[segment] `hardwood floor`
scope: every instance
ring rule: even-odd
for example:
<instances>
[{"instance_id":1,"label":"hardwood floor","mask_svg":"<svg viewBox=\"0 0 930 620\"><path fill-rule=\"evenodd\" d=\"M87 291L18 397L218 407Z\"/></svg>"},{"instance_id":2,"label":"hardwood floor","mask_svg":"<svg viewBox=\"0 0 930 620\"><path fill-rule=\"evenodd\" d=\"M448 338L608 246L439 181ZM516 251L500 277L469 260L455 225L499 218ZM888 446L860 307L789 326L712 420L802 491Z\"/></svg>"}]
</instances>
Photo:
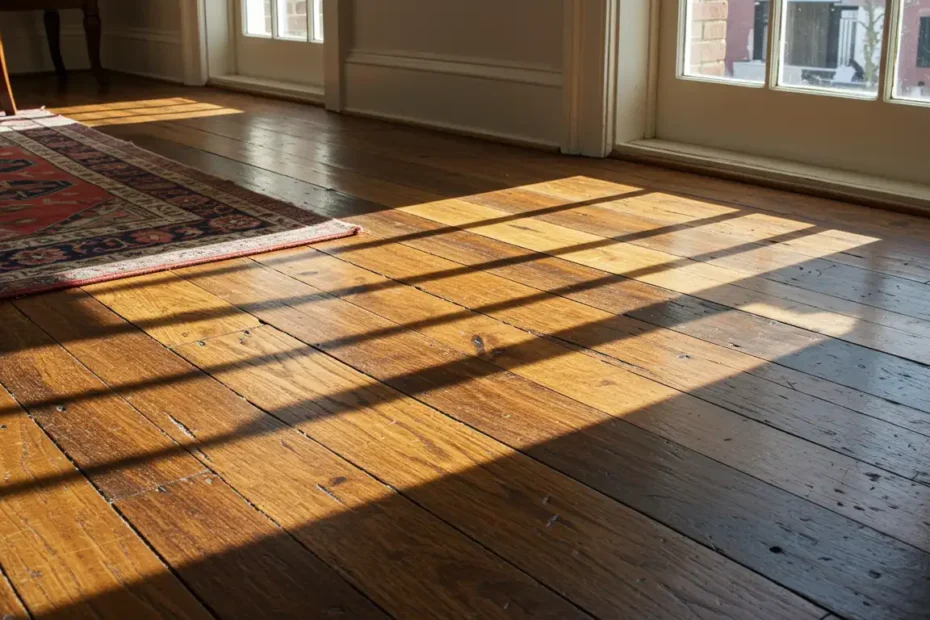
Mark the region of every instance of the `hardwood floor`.
<instances>
[{"instance_id":1,"label":"hardwood floor","mask_svg":"<svg viewBox=\"0 0 930 620\"><path fill-rule=\"evenodd\" d=\"M364 227L360 236L0 303L0 617L73 618L776 618L919 619L930 609L930 220L615 160L572 158L326 112L321 108L117 76L107 96L98 95L91 77L77 74L65 93L43 76L14 80L21 108L47 106L185 164Z\"/></svg>"}]
</instances>

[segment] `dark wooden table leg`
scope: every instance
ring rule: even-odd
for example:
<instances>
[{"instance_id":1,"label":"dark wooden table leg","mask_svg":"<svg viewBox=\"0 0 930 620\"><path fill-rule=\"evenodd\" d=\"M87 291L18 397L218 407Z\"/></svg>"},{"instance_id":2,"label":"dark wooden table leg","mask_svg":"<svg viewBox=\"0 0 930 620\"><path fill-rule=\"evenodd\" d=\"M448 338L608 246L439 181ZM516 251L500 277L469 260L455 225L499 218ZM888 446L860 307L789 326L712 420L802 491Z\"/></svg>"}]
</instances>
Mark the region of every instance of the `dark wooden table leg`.
<instances>
[{"instance_id":1,"label":"dark wooden table leg","mask_svg":"<svg viewBox=\"0 0 930 620\"><path fill-rule=\"evenodd\" d=\"M48 42L49 48L56 73L60 80L64 80L67 75L61 51L60 42L60 16L57 10L49 9L44 12L43 19Z\"/></svg>"},{"instance_id":2,"label":"dark wooden table leg","mask_svg":"<svg viewBox=\"0 0 930 620\"><path fill-rule=\"evenodd\" d=\"M107 76L101 62L101 22L97 0L86 0L84 7L84 28L90 62L99 86L103 88L107 86Z\"/></svg>"},{"instance_id":3,"label":"dark wooden table leg","mask_svg":"<svg viewBox=\"0 0 930 620\"><path fill-rule=\"evenodd\" d=\"M0 38L0 108L6 115L11 116L17 113L15 102L8 74L8 70L3 49L2 38Z\"/></svg>"}]
</instances>

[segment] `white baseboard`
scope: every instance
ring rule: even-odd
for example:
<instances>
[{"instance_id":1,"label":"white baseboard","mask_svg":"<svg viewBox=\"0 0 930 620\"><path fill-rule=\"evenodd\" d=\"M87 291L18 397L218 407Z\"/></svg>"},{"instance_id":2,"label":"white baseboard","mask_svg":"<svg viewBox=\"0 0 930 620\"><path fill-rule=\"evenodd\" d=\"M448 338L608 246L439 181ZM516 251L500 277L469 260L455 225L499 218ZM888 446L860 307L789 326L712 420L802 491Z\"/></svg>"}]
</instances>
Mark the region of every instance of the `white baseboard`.
<instances>
[{"instance_id":1,"label":"white baseboard","mask_svg":"<svg viewBox=\"0 0 930 620\"><path fill-rule=\"evenodd\" d=\"M549 67L518 63L499 63L493 60L406 52L353 50L346 59L344 79L344 108L347 112L522 144L552 148L560 143L562 110L562 71Z\"/></svg>"},{"instance_id":2,"label":"white baseboard","mask_svg":"<svg viewBox=\"0 0 930 620\"><path fill-rule=\"evenodd\" d=\"M212 86L253 94L278 98L317 105L322 105L324 98L323 88L306 85L238 75L226 75L217 77L211 77L207 83Z\"/></svg>"},{"instance_id":3,"label":"white baseboard","mask_svg":"<svg viewBox=\"0 0 930 620\"><path fill-rule=\"evenodd\" d=\"M412 52L379 51L355 49L350 51L346 60L347 64L363 65L406 69L434 73L439 73L479 78L560 88L562 84L562 74L561 70L542 65L526 63L498 62L487 59Z\"/></svg>"},{"instance_id":4,"label":"white baseboard","mask_svg":"<svg viewBox=\"0 0 930 620\"><path fill-rule=\"evenodd\" d=\"M653 139L636 141L615 147L614 156L673 167L794 191L802 192L836 199L853 201L923 215L930 215L930 186L765 157L747 155L724 150Z\"/></svg>"},{"instance_id":5,"label":"white baseboard","mask_svg":"<svg viewBox=\"0 0 930 620\"><path fill-rule=\"evenodd\" d=\"M473 127L420 119L401 115L385 113L380 111L352 108L341 110L346 114L359 117L383 120L426 129L435 129L464 136L483 139L511 145L550 151L558 151L559 145L530 139L525 136L503 132L492 132Z\"/></svg>"}]
</instances>

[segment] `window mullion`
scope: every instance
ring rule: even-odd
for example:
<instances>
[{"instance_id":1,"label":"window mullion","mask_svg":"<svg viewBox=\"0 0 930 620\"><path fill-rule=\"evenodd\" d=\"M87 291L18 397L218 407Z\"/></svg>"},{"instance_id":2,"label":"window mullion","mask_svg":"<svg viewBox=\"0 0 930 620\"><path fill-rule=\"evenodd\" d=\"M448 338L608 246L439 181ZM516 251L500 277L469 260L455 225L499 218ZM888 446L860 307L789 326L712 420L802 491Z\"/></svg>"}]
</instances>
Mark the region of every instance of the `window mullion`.
<instances>
[{"instance_id":1,"label":"window mullion","mask_svg":"<svg viewBox=\"0 0 930 620\"><path fill-rule=\"evenodd\" d=\"M679 0L678 19L678 29L676 57L677 70L676 75L681 76L686 75L690 67L691 43L691 27L689 18L692 0Z\"/></svg>"},{"instance_id":2,"label":"window mullion","mask_svg":"<svg viewBox=\"0 0 930 620\"><path fill-rule=\"evenodd\" d=\"M769 27L766 65L765 88L774 88L778 85L782 60L784 17L785 9L784 5L787 0L771 0L769 8Z\"/></svg>"},{"instance_id":3,"label":"window mullion","mask_svg":"<svg viewBox=\"0 0 930 620\"><path fill-rule=\"evenodd\" d=\"M278 39L280 35L278 11L278 4L279 0L271 0L270 4L271 10L272 38L274 39Z\"/></svg>"},{"instance_id":4,"label":"window mullion","mask_svg":"<svg viewBox=\"0 0 930 620\"><path fill-rule=\"evenodd\" d=\"M315 8L313 0L306 0L305 8L307 19L307 34L306 39L309 43L314 41L314 31L316 15L315 14Z\"/></svg>"},{"instance_id":5,"label":"window mullion","mask_svg":"<svg viewBox=\"0 0 930 620\"><path fill-rule=\"evenodd\" d=\"M893 95L896 73L896 68L899 45L898 34L900 30L899 25L903 8L903 0L887 0L883 25L883 37L879 73L878 94L877 101L884 102L890 100Z\"/></svg>"}]
</instances>

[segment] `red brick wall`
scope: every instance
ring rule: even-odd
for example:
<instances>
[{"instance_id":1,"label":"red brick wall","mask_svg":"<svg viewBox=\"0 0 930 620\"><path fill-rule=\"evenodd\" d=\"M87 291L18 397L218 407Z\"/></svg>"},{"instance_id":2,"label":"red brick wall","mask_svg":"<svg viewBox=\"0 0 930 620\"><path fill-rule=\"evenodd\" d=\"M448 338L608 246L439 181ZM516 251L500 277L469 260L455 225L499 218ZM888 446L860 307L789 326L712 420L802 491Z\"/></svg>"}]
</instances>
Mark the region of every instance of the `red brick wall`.
<instances>
[{"instance_id":1,"label":"red brick wall","mask_svg":"<svg viewBox=\"0 0 930 620\"><path fill-rule=\"evenodd\" d=\"M692 7L690 30L691 34L690 65L690 73L699 75L716 76L726 76L727 34L728 0L694 0Z\"/></svg>"}]
</instances>

